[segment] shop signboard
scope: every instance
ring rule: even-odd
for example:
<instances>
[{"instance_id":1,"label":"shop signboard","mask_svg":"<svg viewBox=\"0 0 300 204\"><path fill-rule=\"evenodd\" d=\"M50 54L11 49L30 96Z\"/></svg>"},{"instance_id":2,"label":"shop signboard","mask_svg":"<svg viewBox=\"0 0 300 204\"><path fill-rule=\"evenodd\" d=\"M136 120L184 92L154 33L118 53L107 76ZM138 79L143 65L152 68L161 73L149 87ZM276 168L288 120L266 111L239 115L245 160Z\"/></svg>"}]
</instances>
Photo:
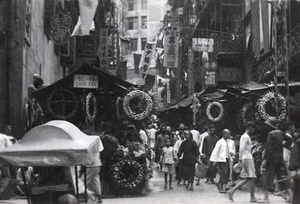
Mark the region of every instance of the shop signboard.
<instances>
[{"instance_id":1,"label":"shop signboard","mask_svg":"<svg viewBox=\"0 0 300 204\"><path fill-rule=\"evenodd\" d=\"M218 64L216 60L208 60L203 63L203 81L202 85L204 89L210 87L216 87L218 84L219 79L218 72Z\"/></svg>"},{"instance_id":2,"label":"shop signboard","mask_svg":"<svg viewBox=\"0 0 300 204\"><path fill-rule=\"evenodd\" d=\"M219 67L218 71L219 73L219 81L230 82L243 82L243 70L242 68L234 67Z\"/></svg>"},{"instance_id":3,"label":"shop signboard","mask_svg":"<svg viewBox=\"0 0 300 204\"><path fill-rule=\"evenodd\" d=\"M202 52L213 52L214 39L200 38L193 38L192 41L192 49L193 51Z\"/></svg>"},{"instance_id":4,"label":"shop signboard","mask_svg":"<svg viewBox=\"0 0 300 204\"><path fill-rule=\"evenodd\" d=\"M79 75L74 75L74 80L73 87L76 88L84 88L97 89L99 84L98 75L83 75L77 74Z\"/></svg>"},{"instance_id":5,"label":"shop signboard","mask_svg":"<svg viewBox=\"0 0 300 204\"><path fill-rule=\"evenodd\" d=\"M167 27L164 32L165 32L164 54L164 56L163 67L173 68L177 68L178 66L178 60L179 48L179 44L180 32L178 27Z\"/></svg>"}]
</instances>

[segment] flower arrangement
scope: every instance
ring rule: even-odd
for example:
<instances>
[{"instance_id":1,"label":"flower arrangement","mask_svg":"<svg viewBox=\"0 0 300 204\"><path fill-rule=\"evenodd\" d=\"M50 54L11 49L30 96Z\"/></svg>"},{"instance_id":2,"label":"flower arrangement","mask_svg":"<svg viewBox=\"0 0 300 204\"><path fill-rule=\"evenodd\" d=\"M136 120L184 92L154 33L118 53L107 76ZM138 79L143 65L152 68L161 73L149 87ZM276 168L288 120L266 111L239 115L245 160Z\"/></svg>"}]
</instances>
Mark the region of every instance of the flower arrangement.
<instances>
[{"instance_id":1,"label":"flower arrangement","mask_svg":"<svg viewBox=\"0 0 300 204\"><path fill-rule=\"evenodd\" d=\"M275 93L270 91L263 95L263 96L260 100L258 106L258 111L261 117L265 120L269 118L270 116L274 116L275 111L276 113L275 97ZM279 93L278 94L278 101L279 113L278 120L281 121L285 119L286 115L286 101L284 97Z\"/></svg>"},{"instance_id":2,"label":"flower arrangement","mask_svg":"<svg viewBox=\"0 0 300 204\"><path fill-rule=\"evenodd\" d=\"M104 134L100 136L102 142L104 147L104 149L101 153L101 159L103 159L104 160L110 158L111 160L116 153L119 145L119 142L117 138L111 135L107 134Z\"/></svg>"},{"instance_id":3,"label":"flower arrangement","mask_svg":"<svg viewBox=\"0 0 300 204\"><path fill-rule=\"evenodd\" d=\"M223 117L224 113L224 109L223 105L219 102L218 101L214 101L209 103L206 110L206 114L209 120L213 122L217 122L221 120ZM217 107L219 110L217 117L213 117L211 112L213 107Z\"/></svg>"},{"instance_id":4,"label":"flower arrangement","mask_svg":"<svg viewBox=\"0 0 300 204\"><path fill-rule=\"evenodd\" d=\"M153 103L151 98L149 95L142 91L138 90L133 90L135 91L132 91L125 96L123 102L123 108L128 117L135 120L141 120L146 118L151 112L153 107ZM134 98L136 101L135 107L130 107L133 105L130 105ZM144 107L142 107L144 103L145 104L147 105ZM138 110L142 111L139 114L138 112L137 114ZM135 111L133 110L134 108L135 110Z\"/></svg>"},{"instance_id":5,"label":"flower arrangement","mask_svg":"<svg viewBox=\"0 0 300 204\"><path fill-rule=\"evenodd\" d=\"M112 172L112 183L116 186L112 186L118 190L114 192L116 193L119 192L131 194L134 194L141 191L145 184L145 175L143 167L137 162L133 160L125 159L123 159L119 161L112 165L111 174Z\"/></svg>"},{"instance_id":6,"label":"flower arrangement","mask_svg":"<svg viewBox=\"0 0 300 204\"><path fill-rule=\"evenodd\" d=\"M97 105L96 98L92 92L89 92L86 98L86 111L87 119L89 122L93 122L95 119L97 112ZM91 101L93 102L92 107L93 111L91 115Z\"/></svg>"},{"instance_id":7,"label":"flower arrangement","mask_svg":"<svg viewBox=\"0 0 300 204\"><path fill-rule=\"evenodd\" d=\"M192 109L193 113L193 124L196 124L196 115L199 111L201 107L201 103L200 102L196 96L196 94L194 94L193 101L193 102L190 108Z\"/></svg>"},{"instance_id":8,"label":"flower arrangement","mask_svg":"<svg viewBox=\"0 0 300 204\"><path fill-rule=\"evenodd\" d=\"M60 89L52 92L47 99L47 102L48 110L53 117L57 119L61 119L65 120L73 117L77 114L79 105L79 101L75 94L71 91L67 89Z\"/></svg>"}]
</instances>

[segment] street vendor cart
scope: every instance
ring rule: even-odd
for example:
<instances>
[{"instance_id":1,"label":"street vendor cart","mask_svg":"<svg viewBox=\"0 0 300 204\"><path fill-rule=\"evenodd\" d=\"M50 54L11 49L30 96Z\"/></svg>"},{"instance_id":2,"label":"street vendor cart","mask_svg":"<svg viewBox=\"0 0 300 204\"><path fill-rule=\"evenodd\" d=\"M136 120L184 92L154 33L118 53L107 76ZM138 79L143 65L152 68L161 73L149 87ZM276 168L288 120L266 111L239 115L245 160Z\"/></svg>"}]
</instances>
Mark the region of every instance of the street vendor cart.
<instances>
[{"instance_id":1,"label":"street vendor cart","mask_svg":"<svg viewBox=\"0 0 300 204\"><path fill-rule=\"evenodd\" d=\"M22 167L28 166L37 167L59 167L82 166L91 165L93 161L93 157L99 152L99 148L100 140L99 136L91 136L87 135L78 129L76 126L69 122L61 120L54 120L36 127L32 129L17 143L0 151L0 166ZM32 187L30 193L27 187L27 191L26 194L28 203L31 204L31 192L42 192L54 190L58 191L66 188L62 185L57 186L44 186L37 188ZM77 168L75 172L76 177L75 181L76 185L77 199L78 197L78 181ZM87 201L86 175L84 171L85 185L85 201ZM24 174L23 170L23 180L26 187L26 182Z\"/></svg>"}]
</instances>

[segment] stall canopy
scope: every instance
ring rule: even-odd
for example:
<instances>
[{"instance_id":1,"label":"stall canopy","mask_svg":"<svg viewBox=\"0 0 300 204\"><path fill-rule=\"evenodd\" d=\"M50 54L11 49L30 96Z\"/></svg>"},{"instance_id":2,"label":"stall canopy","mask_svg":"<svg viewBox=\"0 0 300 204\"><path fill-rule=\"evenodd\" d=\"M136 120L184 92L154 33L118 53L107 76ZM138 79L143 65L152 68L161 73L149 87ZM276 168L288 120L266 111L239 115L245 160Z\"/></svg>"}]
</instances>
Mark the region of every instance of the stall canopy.
<instances>
[{"instance_id":1,"label":"stall canopy","mask_svg":"<svg viewBox=\"0 0 300 204\"><path fill-rule=\"evenodd\" d=\"M241 93L246 93L248 92L262 90L269 89L269 86L266 85L262 83L251 81L245 84L241 84L231 87L237 89L241 91Z\"/></svg>"},{"instance_id":2,"label":"stall canopy","mask_svg":"<svg viewBox=\"0 0 300 204\"><path fill-rule=\"evenodd\" d=\"M85 166L93 163L93 158L96 153L99 152L100 140L99 136L89 136L82 132L73 124L62 120L54 120L36 127L32 129L27 133L24 136L19 142L7 148L1 149L0 154L0 166L58 166Z\"/></svg>"}]
</instances>

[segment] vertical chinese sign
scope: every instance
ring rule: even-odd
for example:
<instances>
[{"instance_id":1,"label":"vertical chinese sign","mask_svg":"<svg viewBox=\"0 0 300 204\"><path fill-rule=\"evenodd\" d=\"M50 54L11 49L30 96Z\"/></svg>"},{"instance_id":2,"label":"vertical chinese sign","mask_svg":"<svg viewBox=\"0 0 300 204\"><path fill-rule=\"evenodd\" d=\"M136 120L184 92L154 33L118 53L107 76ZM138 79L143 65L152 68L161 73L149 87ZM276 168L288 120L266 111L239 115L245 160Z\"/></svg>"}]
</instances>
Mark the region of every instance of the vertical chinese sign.
<instances>
[{"instance_id":1,"label":"vertical chinese sign","mask_svg":"<svg viewBox=\"0 0 300 204\"><path fill-rule=\"evenodd\" d=\"M219 80L217 79L219 78L218 71L218 65L216 60L208 60L203 63L203 75L202 82L203 80L202 87L204 89L209 87L213 87L217 86Z\"/></svg>"},{"instance_id":2,"label":"vertical chinese sign","mask_svg":"<svg viewBox=\"0 0 300 204\"><path fill-rule=\"evenodd\" d=\"M98 50L98 55L100 63L101 68L107 71L108 71L109 62L108 61L108 29L104 28L102 28L100 32L100 46Z\"/></svg>"},{"instance_id":3,"label":"vertical chinese sign","mask_svg":"<svg viewBox=\"0 0 300 204\"><path fill-rule=\"evenodd\" d=\"M146 43L143 56L142 58L141 65L143 72L144 75L146 75L150 65L153 53L154 53L155 48L155 44L147 43Z\"/></svg>"},{"instance_id":4,"label":"vertical chinese sign","mask_svg":"<svg viewBox=\"0 0 300 204\"><path fill-rule=\"evenodd\" d=\"M179 45L180 32L178 28L179 27L166 27L164 32L165 32L164 54L164 60L163 65L164 67L173 68L177 68L178 66Z\"/></svg>"}]
</instances>

